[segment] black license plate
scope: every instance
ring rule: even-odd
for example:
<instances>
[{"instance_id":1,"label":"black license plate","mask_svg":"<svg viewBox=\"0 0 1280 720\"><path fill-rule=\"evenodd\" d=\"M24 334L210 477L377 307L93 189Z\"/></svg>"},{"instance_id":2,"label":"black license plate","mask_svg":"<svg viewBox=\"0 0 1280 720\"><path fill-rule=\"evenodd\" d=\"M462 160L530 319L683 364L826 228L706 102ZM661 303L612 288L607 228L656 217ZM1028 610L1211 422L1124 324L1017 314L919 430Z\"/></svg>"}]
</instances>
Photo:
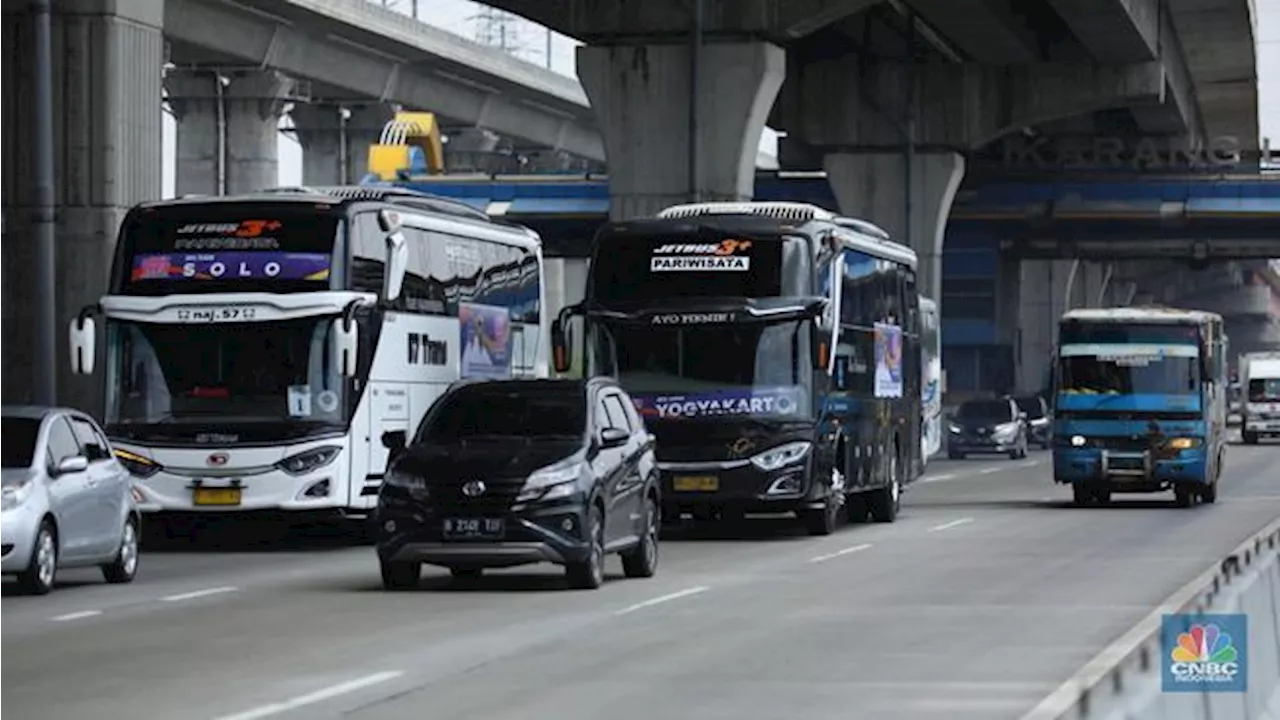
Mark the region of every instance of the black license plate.
<instances>
[{"instance_id":1,"label":"black license plate","mask_svg":"<svg viewBox=\"0 0 1280 720\"><path fill-rule=\"evenodd\" d=\"M445 539L454 540L501 540L505 534L505 520L501 518L447 518L443 520L442 535Z\"/></svg>"}]
</instances>

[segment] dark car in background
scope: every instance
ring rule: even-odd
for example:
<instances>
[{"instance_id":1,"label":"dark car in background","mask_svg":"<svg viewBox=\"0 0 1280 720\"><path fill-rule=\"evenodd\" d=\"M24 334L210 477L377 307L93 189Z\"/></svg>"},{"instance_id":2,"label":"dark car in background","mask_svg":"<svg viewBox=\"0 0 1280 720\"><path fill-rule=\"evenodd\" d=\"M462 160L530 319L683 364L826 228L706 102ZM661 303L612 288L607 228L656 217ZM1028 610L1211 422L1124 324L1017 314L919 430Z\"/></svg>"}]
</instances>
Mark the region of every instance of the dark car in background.
<instances>
[{"instance_id":1,"label":"dark car in background","mask_svg":"<svg viewBox=\"0 0 1280 720\"><path fill-rule=\"evenodd\" d=\"M585 380L498 380L455 384L431 406L407 448L403 431L385 434L382 441L393 452L376 507L377 547L384 588L405 590L416 586L423 563L444 566L459 578L478 577L484 569L548 562L564 566L569 583L573 588L594 589L603 584L605 555L619 552L627 577L650 577L657 569L661 502L654 442L628 395L610 378Z\"/></svg>"},{"instance_id":2,"label":"dark car in background","mask_svg":"<svg viewBox=\"0 0 1280 720\"><path fill-rule=\"evenodd\" d=\"M1052 418L1050 409L1045 399L1039 395L1019 395L1012 398L1021 412L1026 415L1029 443L1038 445L1042 449L1050 449L1052 445Z\"/></svg>"},{"instance_id":3,"label":"dark car in background","mask_svg":"<svg viewBox=\"0 0 1280 720\"><path fill-rule=\"evenodd\" d=\"M976 399L965 401L948 420L947 442L948 457L952 459L963 459L967 454L990 453L1007 454L1013 459L1026 458L1028 446L1028 427L1026 415L1018 407L1012 398L1005 397L997 399Z\"/></svg>"}]
</instances>

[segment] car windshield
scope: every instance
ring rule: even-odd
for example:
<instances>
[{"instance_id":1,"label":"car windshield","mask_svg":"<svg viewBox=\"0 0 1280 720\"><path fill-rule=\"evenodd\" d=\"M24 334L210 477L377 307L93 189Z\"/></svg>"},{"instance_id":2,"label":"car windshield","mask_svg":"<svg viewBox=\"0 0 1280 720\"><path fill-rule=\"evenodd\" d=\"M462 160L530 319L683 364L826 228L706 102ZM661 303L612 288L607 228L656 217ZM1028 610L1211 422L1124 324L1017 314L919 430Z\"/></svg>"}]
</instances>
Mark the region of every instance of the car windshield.
<instances>
[{"instance_id":1,"label":"car windshield","mask_svg":"<svg viewBox=\"0 0 1280 720\"><path fill-rule=\"evenodd\" d=\"M230 323L162 324L112 321L109 326L107 346L108 389L106 415L108 430L137 440L167 438L187 432L244 433L261 442L295 436L299 428L334 426L345 419L345 383L332 362L329 341L331 319L309 318L268 323Z\"/></svg>"},{"instance_id":2,"label":"car windshield","mask_svg":"<svg viewBox=\"0 0 1280 720\"><path fill-rule=\"evenodd\" d=\"M582 437L586 431L586 412L585 391L582 386L547 385L519 387L504 383L488 383L482 386L461 388L443 398L440 406L428 414L418 438L419 442L452 442L488 436L541 438L556 437Z\"/></svg>"},{"instance_id":3,"label":"car windshield","mask_svg":"<svg viewBox=\"0 0 1280 720\"><path fill-rule=\"evenodd\" d=\"M1280 401L1280 378L1259 378L1250 380L1249 385L1248 400L1254 402L1269 402Z\"/></svg>"},{"instance_id":4,"label":"car windshield","mask_svg":"<svg viewBox=\"0 0 1280 720\"><path fill-rule=\"evenodd\" d=\"M32 466L40 427L40 420L29 418L5 416L3 420L3 441L0 445L2 449L4 468L27 468Z\"/></svg>"},{"instance_id":5,"label":"car windshield","mask_svg":"<svg viewBox=\"0 0 1280 720\"><path fill-rule=\"evenodd\" d=\"M1012 420L1012 413L1008 402L999 400L986 400L984 401L969 401L962 404L957 413L957 417L964 420L992 421L999 422Z\"/></svg>"},{"instance_id":6,"label":"car windshield","mask_svg":"<svg viewBox=\"0 0 1280 720\"><path fill-rule=\"evenodd\" d=\"M1036 420L1044 416L1044 411L1042 403L1039 397L1033 396L1016 398L1015 401L1020 411L1027 414L1028 419Z\"/></svg>"},{"instance_id":7,"label":"car windshield","mask_svg":"<svg viewBox=\"0 0 1280 720\"><path fill-rule=\"evenodd\" d=\"M597 324L594 339L602 366L596 371L617 377L646 419L682 419L722 415L746 415L754 417L805 418L811 414L808 391L812 378L807 321L790 321L768 324L759 323L682 328Z\"/></svg>"}]
</instances>

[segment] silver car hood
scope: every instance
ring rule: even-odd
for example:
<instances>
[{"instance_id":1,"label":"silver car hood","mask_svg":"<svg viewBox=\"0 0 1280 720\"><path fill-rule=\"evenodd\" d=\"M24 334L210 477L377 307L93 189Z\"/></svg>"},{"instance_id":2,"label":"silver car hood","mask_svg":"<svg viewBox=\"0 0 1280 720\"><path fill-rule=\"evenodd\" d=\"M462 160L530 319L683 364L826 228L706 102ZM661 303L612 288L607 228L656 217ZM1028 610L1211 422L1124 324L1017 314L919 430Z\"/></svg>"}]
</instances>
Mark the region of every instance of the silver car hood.
<instances>
[{"instance_id":1,"label":"silver car hood","mask_svg":"<svg viewBox=\"0 0 1280 720\"><path fill-rule=\"evenodd\" d=\"M40 475L39 470L32 468L4 468L0 473L0 484L4 487L19 486L27 483L35 479Z\"/></svg>"}]
</instances>

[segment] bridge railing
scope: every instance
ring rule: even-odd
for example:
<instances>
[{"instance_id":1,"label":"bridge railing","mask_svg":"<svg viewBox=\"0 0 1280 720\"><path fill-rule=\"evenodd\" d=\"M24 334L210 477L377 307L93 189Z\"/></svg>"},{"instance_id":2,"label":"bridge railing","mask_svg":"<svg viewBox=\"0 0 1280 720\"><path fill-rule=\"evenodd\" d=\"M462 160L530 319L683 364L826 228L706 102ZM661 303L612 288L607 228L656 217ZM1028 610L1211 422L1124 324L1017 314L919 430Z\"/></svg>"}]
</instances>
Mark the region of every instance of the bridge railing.
<instances>
[{"instance_id":1,"label":"bridge railing","mask_svg":"<svg viewBox=\"0 0 1280 720\"><path fill-rule=\"evenodd\" d=\"M1022 720L1280 720L1280 520L1275 520L1161 605L1130 631L1112 644L1025 716ZM1247 654L1242 662L1242 671L1247 673L1247 692L1162 692L1162 675L1165 662L1161 628L1163 614L1243 613L1247 616L1248 634Z\"/></svg>"}]
</instances>

